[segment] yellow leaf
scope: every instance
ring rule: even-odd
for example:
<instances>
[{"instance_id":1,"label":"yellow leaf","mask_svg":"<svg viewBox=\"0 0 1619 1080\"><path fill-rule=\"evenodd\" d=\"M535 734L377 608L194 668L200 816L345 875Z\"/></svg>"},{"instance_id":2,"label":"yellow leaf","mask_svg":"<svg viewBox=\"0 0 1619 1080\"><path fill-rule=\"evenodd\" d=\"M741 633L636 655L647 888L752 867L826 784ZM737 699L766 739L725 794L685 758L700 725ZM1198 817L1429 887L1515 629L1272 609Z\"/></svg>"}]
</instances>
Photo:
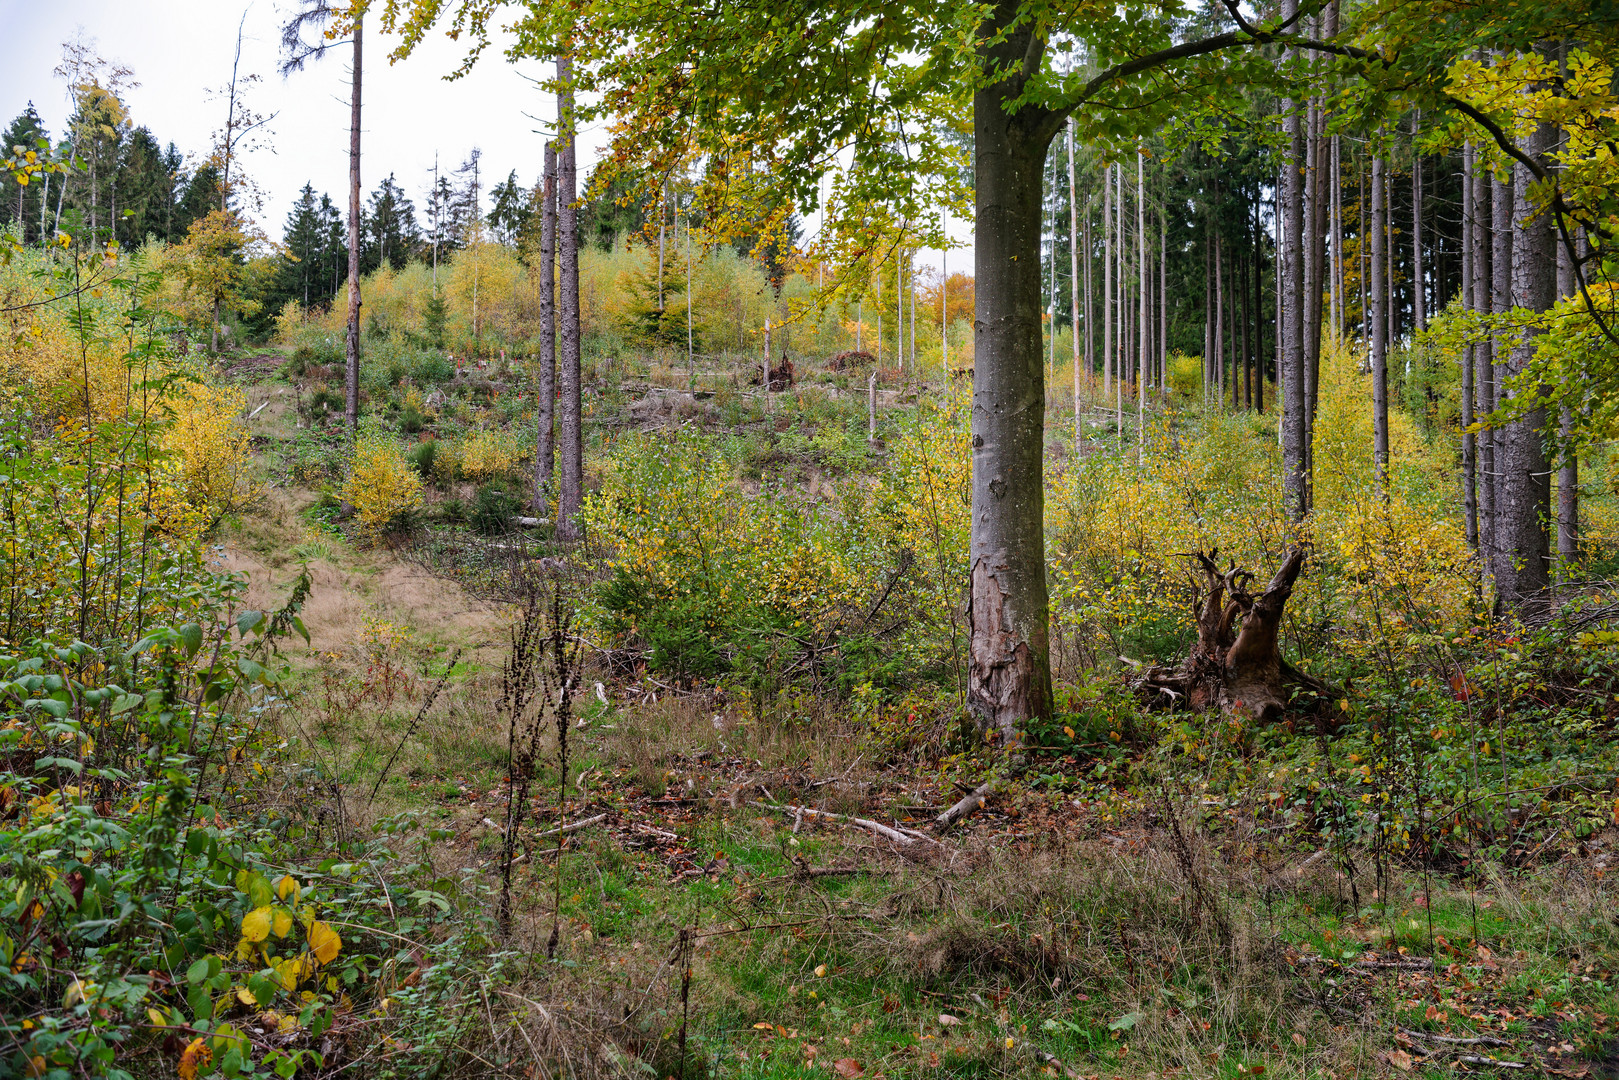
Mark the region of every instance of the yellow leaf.
<instances>
[{"instance_id":1,"label":"yellow leaf","mask_svg":"<svg viewBox=\"0 0 1619 1080\"><path fill-rule=\"evenodd\" d=\"M313 922L309 928L308 934L310 947L319 963L324 964L331 962L339 953L341 946L341 940L338 934L325 924L320 922Z\"/></svg>"},{"instance_id":2,"label":"yellow leaf","mask_svg":"<svg viewBox=\"0 0 1619 1080\"><path fill-rule=\"evenodd\" d=\"M276 883L275 888L277 897L284 901L290 898L296 903L301 893L301 887L297 881L289 875L283 875Z\"/></svg>"},{"instance_id":3,"label":"yellow leaf","mask_svg":"<svg viewBox=\"0 0 1619 1080\"><path fill-rule=\"evenodd\" d=\"M238 988L236 991L236 997L242 1004L250 1006L256 1006L258 1002L254 994L246 988Z\"/></svg>"},{"instance_id":4,"label":"yellow leaf","mask_svg":"<svg viewBox=\"0 0 1619 1080\"><path fill-rule=\"evenodd\" d=\"M166 1027L166 1020L162 1013L155 1008L148 1008L146 1014L151 1023L155 1027Z\"/></svg>"},{"instance_id":5,"label":"yellow leaf","mask_svg":"<svg viewBox=\"0 0 1619 1080\"><path fill-rule=\"evenodd\" d=\"M242 918L242 937L246 940L253 942L259 942L265 940L270 934L272 918L270 907L259 907Z\"/></svg>"},{"instance_id":6,"label":"yellow leaf","mask_svg":"<svg viewBox=\"0 0 1619 1080\"><path fill-rule=\"evenodd\" d=\"M827 966L823 964L817 966L814 970L814 974L818 977L825 977L827 973Z\"/></svg>"},{"instance_id":7,"label":"yellow leaf","mask_svg":"<svg viewBox=\"0 0 1619 1080\"><path fill-rule=\"evenodd\" d=\"M182 1054L177 1070L180 1080L195 1080L200 1070L212 1062L212 1052L207 1046L203 1038L195 1038L186 1048Z\"/></svg>"},{"instance_id":8,"label":"yellow leaf","mask_svg":"<svg viewBox=\"0 0 1619 1080\"><path fill-rule=\"evenodd\" d=\"M302 973L302 964L296 959L289 958L275 961L274 968L284 988L288 990L296 989Z\"/></svg>"},{"instance_id":9,"label":"yellow leaf","mask_svg":"<svg viewBox=\"0 0 1619 1080\"><path fill-rule=\"evenodd\" d=\"M283 937L292 929L293 919L289 911L277 908L272 914L272 931L278 938Z\"/></svg>"}]
</instances>

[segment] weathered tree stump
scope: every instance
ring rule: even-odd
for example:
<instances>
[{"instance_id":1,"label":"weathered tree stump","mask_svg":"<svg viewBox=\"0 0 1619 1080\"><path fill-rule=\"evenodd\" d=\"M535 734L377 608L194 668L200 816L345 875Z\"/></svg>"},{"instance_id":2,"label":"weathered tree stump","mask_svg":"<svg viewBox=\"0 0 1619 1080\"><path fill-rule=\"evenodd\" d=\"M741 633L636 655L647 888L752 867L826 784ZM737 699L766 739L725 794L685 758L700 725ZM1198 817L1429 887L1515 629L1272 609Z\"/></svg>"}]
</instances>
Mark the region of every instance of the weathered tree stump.
<instances>
[{"instance_id":1,"label":"weathered tree stump","mask_svg":"<svg viewBox=\"0 0 1619 1080\"><path fill-rule=\"evenodd\" d=\"M1254 575L1232 564L1224 573L1217 564L1218 550L1193 553L1204 581L1197 590L1197 639L1186 658L1176 667L1153 666L1144 670L1133 683L1149 704L1188 707L1196 711L1217 707L1227 716L1273 723L1289 711L1313 713L1328 730L1336 726L1336 704L1344 691L1295 668L1280 655L1279 629L1284 610L1308 553L1303 546L1293 546L1264 590L1256 597L1247 590Z\"/></svg>"}]
</instances>

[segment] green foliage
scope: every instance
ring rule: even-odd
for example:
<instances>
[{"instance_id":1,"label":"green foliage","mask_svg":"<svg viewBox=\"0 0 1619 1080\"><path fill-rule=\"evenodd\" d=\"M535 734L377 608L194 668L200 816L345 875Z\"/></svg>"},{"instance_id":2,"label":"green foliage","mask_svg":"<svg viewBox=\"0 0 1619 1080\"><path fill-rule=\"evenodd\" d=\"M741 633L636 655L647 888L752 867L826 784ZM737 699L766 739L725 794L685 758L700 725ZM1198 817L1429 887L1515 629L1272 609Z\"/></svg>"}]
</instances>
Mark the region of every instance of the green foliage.
<instances>
[{"instance_id":1,"label":"green foliage","mask_svg":"<svg viewBox=\"0 0 1619 1080\"><path fill-rule=\"evenodd\" d=\"M469 515L469 521L475 531L486 536L503 535L513 528L513 519L521 509L521 502L501 483L485 483L478 488Z\"/></svg>"}]
</instances>

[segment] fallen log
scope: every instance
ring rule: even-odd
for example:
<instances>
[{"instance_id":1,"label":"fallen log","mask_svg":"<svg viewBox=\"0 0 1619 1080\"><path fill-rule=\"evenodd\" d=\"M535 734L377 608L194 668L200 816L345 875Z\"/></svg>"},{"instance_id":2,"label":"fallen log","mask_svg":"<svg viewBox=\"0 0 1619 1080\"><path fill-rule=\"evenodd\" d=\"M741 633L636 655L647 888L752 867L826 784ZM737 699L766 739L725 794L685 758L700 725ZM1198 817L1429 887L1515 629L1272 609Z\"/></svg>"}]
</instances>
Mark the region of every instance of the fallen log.
<instances>
[{"instance_id":1,"label":"fallen log","mask_svg":"<svg viewBox=\"0 0 1619 1080\"><path fill-rule=\"evenodd\" d=\"M907 846L913 843L922 842L939 845L939 841L921 832L883 825L875 821L792 805L775 805L751 800L749 805L764 809L791 814L797 818L821 818L862 828L876 835Z\"/></svg>"},{"instance_id":2,"label":"fallen log","mask_svg":"<svg viewBox=\"0 0 1619 1080\"><path fill-rule=\"evenodd\" d=\"M946 810L936 816L933 820L933 826L936 831L942 832L948 829L960 819L978 810L993 791L993 781L986 781Z\"/></svg>"}]
</instances>

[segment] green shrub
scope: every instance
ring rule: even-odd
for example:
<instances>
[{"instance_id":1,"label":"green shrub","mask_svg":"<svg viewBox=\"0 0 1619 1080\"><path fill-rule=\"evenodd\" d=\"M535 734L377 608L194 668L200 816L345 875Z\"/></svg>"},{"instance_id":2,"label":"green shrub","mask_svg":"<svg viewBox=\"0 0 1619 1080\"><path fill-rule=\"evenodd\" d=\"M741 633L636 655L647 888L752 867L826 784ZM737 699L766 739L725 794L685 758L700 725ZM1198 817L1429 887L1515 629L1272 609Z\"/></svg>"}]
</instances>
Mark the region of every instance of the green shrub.
<instances>
[{"instance_id":1,"label":"green shrub","mask_svg":"<svg viewBox=\"0 0 1619 1080\"><path fill-rule=\"evenodd\" d=\"M470 514L470 521L475 531L482 535L501 535L511 530L514 519L521 507L519 500L501 484L490 483L479 487Z\"/></svg>"},{"instance_id":2,"label":"green shrub","mask_svg":"<svg viewBox=\"0 0 1619 1080\"><path fill-rule=\"evenodd\" d=\"M427 439L417 444L407 451L406 458L419 475L425 481L432 481L439 445L436 439Z\"/></svg>"}]
</instances>

